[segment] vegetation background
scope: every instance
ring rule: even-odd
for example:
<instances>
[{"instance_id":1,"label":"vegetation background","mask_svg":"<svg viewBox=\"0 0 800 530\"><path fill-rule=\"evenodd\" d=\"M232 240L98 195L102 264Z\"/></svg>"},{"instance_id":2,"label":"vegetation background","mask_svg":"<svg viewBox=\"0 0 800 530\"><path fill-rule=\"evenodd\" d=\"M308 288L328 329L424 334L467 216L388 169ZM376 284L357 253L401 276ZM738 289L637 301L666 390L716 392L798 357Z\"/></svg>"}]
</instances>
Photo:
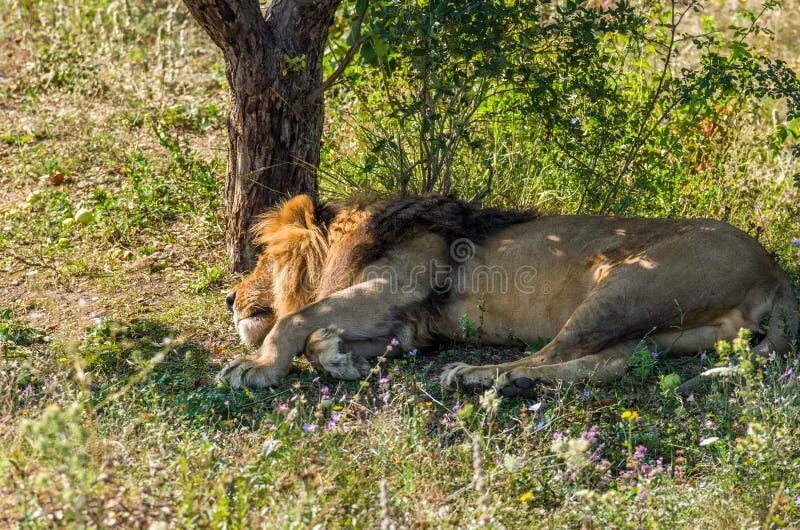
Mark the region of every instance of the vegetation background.
<instances>
[{"instance_id":1,"label":"vegetation background","mask_svg":"<svg viewBox=\"0 0 800 530\"><path fill-rule=\"evenodd\" d=\"M538 402L444 393L435 380L440 365L456 358L501 358L515 353L475 347L447 347L437 355L410 356L385 363L361 385L321 380L302 361L286 386L275 391L237 392L213 386L213 374L225 360L246 351L238 344L222 302L226 288L236 281L223 259L221 205L227 95L222 58L178 1L68 0L0 0L0 526L23 527L439 528L491 527L771 528L800 526L800 400L798 355L757 363L742 340L686 360L668 360L642 345L625 380L615 385L547 388ZM333 71L357 32L368 37L357 59L328 94L320 182L324 197L335 198L366 188L385 193L443 190L488 204L534 207L546 212L718 217L756 236L796 280L800 280L800 168L794 145L800 138L800 88L790 69L800 69L800 3L620 3L400 2L344 3L332 26L326 70ZM726 369L688 396L674 392L679 382L713 366ZM475 323L463 323L467 340Z\"/></svg>"}]
</instances>

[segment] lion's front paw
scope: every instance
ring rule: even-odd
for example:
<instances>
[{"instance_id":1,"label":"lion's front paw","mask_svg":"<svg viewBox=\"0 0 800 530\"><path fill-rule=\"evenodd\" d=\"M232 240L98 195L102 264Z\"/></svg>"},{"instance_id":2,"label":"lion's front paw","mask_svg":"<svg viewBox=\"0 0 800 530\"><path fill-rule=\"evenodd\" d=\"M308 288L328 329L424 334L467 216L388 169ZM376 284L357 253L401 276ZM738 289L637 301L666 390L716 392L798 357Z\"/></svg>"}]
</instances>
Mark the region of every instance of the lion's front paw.
<instances>
[{"instance_id":1,"label":"lion's front paw","mask_svg":"<svg viewBox=\"0 0 800 530\"><path fill-rule=\"evenodd\" d=\"M472 366L461 362L456 362L445 366L440 377L440 382L443 387L452 391L459 390L465 390L475 392L489 388L493 385L495 377L495 372L488 368Z\"/></svg>"},{"instance_id":2,"label":"lion's front paw","mask_svg":"<svg viewBox=\"0 0 800 530\"><path fill-rule=\"evenodd\" d=\"M245 387L252 388L264 388L277 386L281 378L286 374L277 369L275 366L267 365L255 358L245 357L240 357L231 361L221 370L217 376L217 381L228 381L232 389L237 389Z\"/></svg>"}]
</instances>

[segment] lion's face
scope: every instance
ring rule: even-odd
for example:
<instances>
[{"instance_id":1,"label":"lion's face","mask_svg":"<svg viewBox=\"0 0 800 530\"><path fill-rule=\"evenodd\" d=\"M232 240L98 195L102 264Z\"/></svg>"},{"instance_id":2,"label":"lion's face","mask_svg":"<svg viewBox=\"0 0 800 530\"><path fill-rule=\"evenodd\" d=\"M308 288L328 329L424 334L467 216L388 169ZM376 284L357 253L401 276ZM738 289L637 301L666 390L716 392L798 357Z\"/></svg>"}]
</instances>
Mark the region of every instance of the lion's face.
<instances>
[{"instance_id":1,"label":"lion's face","mask_svg":"<svg viewBox=\"0 0 800 530\"><path fill-rule=\"evenodd\" d=\"M322 271L328 246L325 236L316 222L314 201L307 195L299 195L264 213L253 227L254 243L264 249L254 270L231 291L226 300L228 308L232 313L235 326L243 342L255 347L259 347L278 319L298 310L314 300L316 288L322 276Z\"/></svg>"},{"instance_id":2,"label":"lion's face","mask_svg":"<svg viewBox=\"0 0 800 530\"><path fill-rule=\"evenodd\" d=\"M232 312L234 325L242 341L250 346L259 347L276 321L273 287L273 268L272 259L266 255L262 255L255 268L250 274L234 287L226 299L227 309Z\"/></svg>"}]
</instances>

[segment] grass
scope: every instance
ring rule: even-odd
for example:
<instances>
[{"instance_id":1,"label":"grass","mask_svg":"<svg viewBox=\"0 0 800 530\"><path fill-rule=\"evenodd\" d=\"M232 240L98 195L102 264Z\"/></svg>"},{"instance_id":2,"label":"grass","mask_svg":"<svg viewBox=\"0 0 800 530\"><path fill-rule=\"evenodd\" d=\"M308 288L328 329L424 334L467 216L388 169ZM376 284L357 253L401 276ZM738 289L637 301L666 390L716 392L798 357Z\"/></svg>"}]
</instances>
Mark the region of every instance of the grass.
<instances>
[{"instance_id":1,"label":"grass","mask_svg":"<svg viewBox=\"0 0 800 530\"><path fill-rule=\"evenodd\" d=\"M136 3L107 0L72 0L60 3L0 1L0 47L8 60L0 65L0 186L0 483L0 527L82 527L463 528L487 524L497 528L797 528L800 524L800 399L797 354L755 367L742 344L681 361L653 357L642 347L624 380L612 385L547 387L538 402L444 393L435 380L440 367L451 360L486 361L520 353L446 344L438 354L388 360L362 384L322 380L302 361L284 386L273 391L237 392L214 385L213 375L227 359L243 353L224 309L224 292L234 281L222 252L221 179L224 172L224 79L220 58L177 2ZM796 190L789 183L798 166L784 152L762 153L756 147L770 125L756 116L732 116L724 146L709 155L716 168L712 175L698 176L664 204L681 216L706 215L726 219L757 236L797 279L800 259L791 241L800 236ZM675 384L717 364L742 367L739 373L711 380L688 397L675 394ZM329 122L325 172L358 146L345 128ZM560 191L544 192L532 178L521 195L530 204L557 211ZM797 66L797 48L787 36L774 48ZM513 143L507 145L509 170L526 162ZM797 15L797 5L786 4L786 20Z\"/></svg>"}]
</instances>

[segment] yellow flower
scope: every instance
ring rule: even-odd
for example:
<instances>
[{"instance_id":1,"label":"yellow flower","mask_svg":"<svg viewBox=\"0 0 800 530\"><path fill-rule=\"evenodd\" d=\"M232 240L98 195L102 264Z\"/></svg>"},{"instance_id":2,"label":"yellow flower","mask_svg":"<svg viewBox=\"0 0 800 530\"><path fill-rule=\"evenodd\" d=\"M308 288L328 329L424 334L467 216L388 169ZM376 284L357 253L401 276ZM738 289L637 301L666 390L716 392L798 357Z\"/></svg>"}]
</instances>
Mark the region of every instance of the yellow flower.
<instances>
[{"instance_id":1,"label":"yellow flower","mask_svg":"<svg viewBox=\"0 0 800 530\"><path fill-rule=\"evenodd\" d=\"M531 491L528 491L519 496L519 501L525 503L526 503L533 499L534 495Z\"/></svg>"},{"instance_id":2,"label":"yellow flower","mask_svg":"<svg viewBox=\"0 0 800 530\"><path fill-rule=\"evenodd\" d=\"M639 419L639 414L637 411L633 410L625 409L621 414L621 419L625 421L633 422Z\"/></svg>"}]
</instances>

